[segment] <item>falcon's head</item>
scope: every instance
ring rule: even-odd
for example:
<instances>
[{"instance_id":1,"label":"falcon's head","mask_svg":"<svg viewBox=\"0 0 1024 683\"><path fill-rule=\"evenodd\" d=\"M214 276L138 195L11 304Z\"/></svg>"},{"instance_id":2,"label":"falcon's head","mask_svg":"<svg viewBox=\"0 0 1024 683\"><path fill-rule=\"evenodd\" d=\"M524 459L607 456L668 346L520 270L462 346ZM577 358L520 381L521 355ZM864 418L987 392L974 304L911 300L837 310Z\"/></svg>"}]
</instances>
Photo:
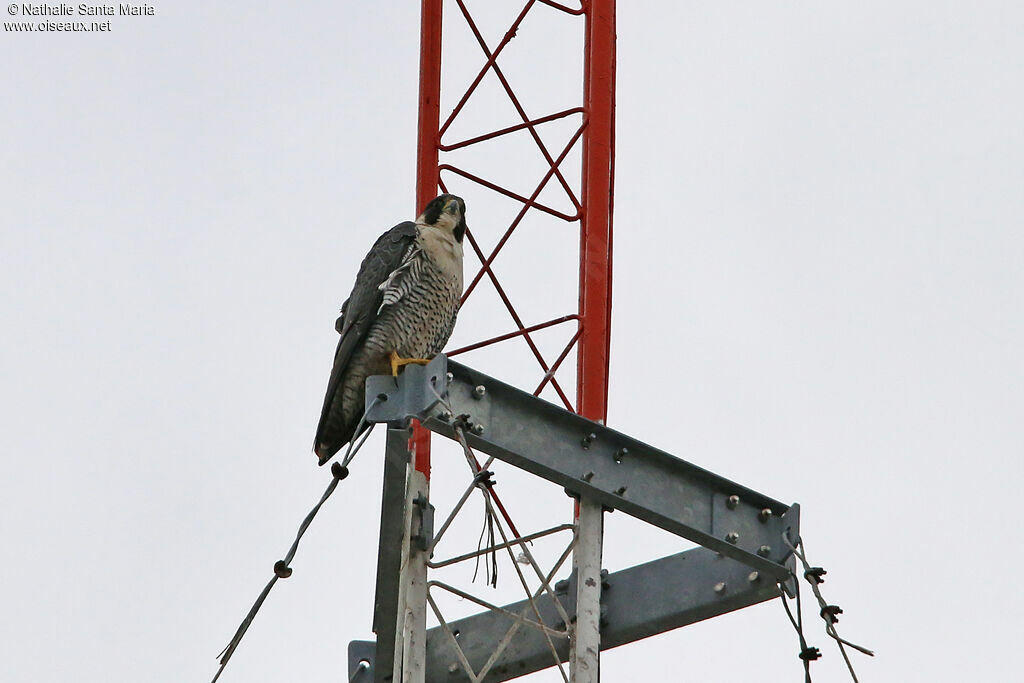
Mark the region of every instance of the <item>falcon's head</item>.
<instances>
[{"instance_id":1,"label":"falcon's head","mask_svg":"<svg viewBox=\"0 0 1024 683\"><path fill-rule=\"evenodd\" d=\"M465 217L466 207L463 198L450 194L442 194L429 202L416 222L427 225L449 233L453 236L456 242L461 243L467 227Z\"/></svg>"}]
</instances>

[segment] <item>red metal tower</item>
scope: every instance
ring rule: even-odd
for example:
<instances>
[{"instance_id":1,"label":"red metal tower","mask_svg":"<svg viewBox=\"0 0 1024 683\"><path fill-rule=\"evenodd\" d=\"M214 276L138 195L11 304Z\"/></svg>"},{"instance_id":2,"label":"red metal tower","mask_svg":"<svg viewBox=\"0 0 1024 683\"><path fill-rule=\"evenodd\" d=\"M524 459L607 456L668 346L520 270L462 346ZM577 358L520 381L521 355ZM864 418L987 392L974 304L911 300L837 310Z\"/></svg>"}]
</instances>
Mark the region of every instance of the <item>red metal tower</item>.
<instances>
[{"instance_id":1,"label":"red metal tower","mask_svg":"<svg viewBox=\"0 0 1024 683\"><path fill-rule=\"evenodd\" d=\"M799 505L786 505L605 426L610 343L615 81L615 0L585 0L575 8L554 0L529 0L502 25L494 18L506 3L486 3L486 18L473 15L466 0L422 0L420 99L417 168L417 207L426 204L440 190L466 196L471 217L465 241L467 278L458 330L460 347L399 377L370 378L366 393L395 408L368 408L369 421L399 424L401 418L418 418L430 429L458 442L471 472L461 495L435 533L430 497L428 432L416 428L411 441L414 467L407 467L410 446L404 429L389 428L374 617L376 642L352 641L349 664L367 664L376 682L440 680L480 682L506 680L554 666L565 683L598 683L601 651L779 596L779 587L792 594L794 545L799 537ZM615 509L701 546L606 575L602 571L603 510ZM496 458L538 479L557 484L577 500L574 523L550 526L551 509L538 510L542 496L528 502L532 523L550 527L520 535L496 496L489 468ZM512 569L512 586L524 589L526 600L499 605L439 578L447 568L489 555L495 572L499 551ZM475 552L435 552L473 492L482 493L486 521ZM465 28L480 68L447 44L453 28ZM514 325L510 332L479 334L478 319L500 319L503 308ZM495 376L514 368L514 379L486 375L475 352L501 343L502 353L488 356ZM543 374L536 387L522 386L535 366L511 358L525 346ZM570 400L563 363L576 352L575 396ZM554 45L563 48L553 60L513 59ZM541 343L551 328L575 327L555 347ZM532 109L540 87L569 88ZM545 558L533 542L557 536L553 553ZM483 282L497 295L476 309ZM453 600L487 610L464 617ZM564 580L554 581L571 554L574 568ZM474 351L473 368L449 358ZM575 38L555 34L554 26L576 28ZM515 281L526 270L544 283ZM578 242L568 240L566 225L578 228ZM453 98L449 82L469 84ZM510 251L518 257L500 279ZM532 190L520 187L535 173L538 179ZM577 291L563 275L572 267ZM570 264L553 265L552 256L564 256ZM562 68L573 70L573 81L559 76ZM426 629L428 610L439 626ZM521 34L542 40L524 46ZM560 406L535 398L544 392ZM522 239L534 247L515 252ZM508 224L498 222L511 205ZM468 126L463 120L479 104ZM466 154L486 145L487 153ZM477 453L490 456L481 466Z\"/></svg>"},{"instance_id":2,"label":"red metal tower","mask_svg":"<svg viewBox=\"0 0 1024 683\"><path fill-rule=\"evenodd\" d=\"M545 374L533 394L537 396L549 383L566 408L592 420L605 422L607 410L610 338L615 94L615 0L583 0L577 8L551 0L527 0L499 42L489 46L465 0L454 1L481 51L481 67L446 118L441 120L442 52L445 41L442 0L422 0L416 209L453 184L474 184L519 202L522 206L489 254L470 230L466 239L480 266L468 281L463 301L472 296L485 278L493 285L515 326L511 332L475 341L451 352L450 356L502 342L525 342ZM491 265L528 213L546 215L548 220L579 224L578 307L553 319L538 321L512 302ZM581 19L576 25L583 35L582 100L577 106L543 114L528 113L526 105L498 62L527 17L541 8ZM602 519L602 507L585 501L576 505L577 537L573 560L581 591L576 597L580 608L571 658L574 681L597 681ZM536 146L548 168L530 196L451 163L442 162L442 155L524 131L529 133L526 144ZM468 139L449 141L446 134L488 73L497 78L520 120ZM531 334L547 327L576 322L576 331L553 362L544 357ZM561 152L552 154L537 130L542 124L563 119L578 120L578 126ZM416 425L410 444L416 469L430 482L430 433ZM575 346L577 355L575 406L555 374ZM545 186L553 180L568 196L574 212L559 211L537 200ZM578 144L583 149L578 173L560 166ZM582 578L592 574L597 580L597 592L585 586Z\"/></svg>"},{"instance_id":3,"label":"red metal tower","mask_svg":"<svg viewBox=\"0 0 1024 683\"><path fill-rule=\"evenodd\" d=\"M442 49L445 43L443 0L422 0L416 208L426 205L441 190L481 199L489 192L517 208L503 232L490 209L478 235L471 220L465 239L467 280L462 303L479 295L481 283L489 283L515 327L510 331L467 339L449 357L501 344L525 344L543 374L536 388L517 386L439 355L425 367L411 366L399 376L367 379L367 420L388 423L374 615L375 641L354 641L349 645L350 681L365 673L377 683L440 680L481 682L506 680L556 665L564 683L599 683L599 651L780 596L779 588L792 595L795 545L799 543L799 505L788 506L605 426L608 400L614 172L615 0L583 0L576 9L555 0L527 0L493 46L464 0L454 0L447 8L480 48L481 66L442 121ZM523 297L498 276L494 264L529 216L564 226L578 224L578 250L563 239L556 250L546 241L525 257L538 261L545 252L569 256L578 276L574 310L559 310L569 299L522 304ZM504 53L525 22L543 9L545 20L575 26L582 60L554 60L529 73L533 85L546 82L560 66L579 69L572 92L581 102L532 112L505 71ZM577 500L574 522L520 535L495 492L489 468L496 458L560 487ZM606 575L601 571L603 512L618 510L702 546ZM460 444L471 474L461 497L434 533L434 506L430 504L430 433L414 422L411 439L405 426L411 417ZM489 555L495 573L499 551L508 558L527 600L500 606L427 574ZM484 156L483 170L468 171L457 152L516 137L543 160L536 187L527 193L497 179L495 167L521 170L514 156ZM456 140L453 126L489 74L518 119ZM486 520L475 551L435 558L439 543L474 491L482 494ZM564 532L573 536L549 569L542 569L531 544ZM436 598L442 593L488 610L455 620ZM551 348L538 343L537 333L557 326L576 327L552 359ZM574 350L576 354L575 397L571 400L557 373ZM550 147L540 129L556 122L571 131L561 148ZM552 186L572 208L560 209L542 195ZM574 566L569 578L554 581L571 554ZM546 389L567 409L536 398ZM438 620L438 627L426 630L427 607ZM482 317L494 319L493 301ZM477 452L490 456L481 467ZM535 233L548 239L556 231Z\"/></svg>"},{"instance_id":4,"label":"red metal tower","mask_svg":"<svg viewBox=\"0 0 1024 683\"><path fill-rule=\"evenodd\" d=\"M574 409L555 374L573 347L577 346L575 411L590 419L604 421L607 410L610 335L614 150L615 61L615 0L584 0L577 9L552 0L528 0L500 42L492 47L487 44L465 0L454 1L482 51L481 69L442 124L441 120L442 50L445 34L442 24L443 0L422 0L416 203L419 209L451 183L449 176L484 187L522 203L522 208L490 254L484 253L471 231L467 239L480 264L465 291L464 302L483 278L491 280L515 324L514 332L481 340L448 353L452 355L520 337L526 342L546 375L534 394L538 394L549 381L567 408ZM529 325L504 291L491 265L524 217L530 211L546 214L556 220L578 223L580 240L578 309L558 318ZM497 61L531 11L541 5L582 19L584 40L583 71L583 102L578 107L531 117ZM510 188L440 160L442 154L471 146L526 129L550 167L531 197L523 196ZM444 135L489 71L498 79L522 121L466 140L447 142ZM577 331L556 359L549 364L533 341L530 334L546 327L576 321ZM580 125L567 146L554 157L536 131L543 123L579 114ZM576 209L574 214L560 212L538 202L541 189L553 178L565 189ZM577 143L583 147L578 200L560 165ZM429 438L425 430L417 430L414 440L419 468L426 472L429 467Z\"/></svg>"}]
</instances>

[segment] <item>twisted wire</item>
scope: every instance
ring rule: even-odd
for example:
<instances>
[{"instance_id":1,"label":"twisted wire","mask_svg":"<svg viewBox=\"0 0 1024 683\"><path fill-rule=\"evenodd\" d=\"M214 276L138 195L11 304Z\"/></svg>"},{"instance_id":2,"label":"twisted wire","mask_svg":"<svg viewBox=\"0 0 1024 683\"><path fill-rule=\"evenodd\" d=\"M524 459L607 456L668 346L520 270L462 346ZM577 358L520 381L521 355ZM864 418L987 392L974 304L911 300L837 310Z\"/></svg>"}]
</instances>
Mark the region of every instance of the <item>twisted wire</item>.
<instances>
[{"instance_id":1,"label":"twisted wire","mask_svg":"<svg viewBox=\"0 0 1024 683\"><path fill-rule=\"evenodd\" d=\"M825 580L821 577L827 572L819 567L812 567L806 557L803 539L798 537L795 544L784 534L783 540L804 567L804 578L810 585L820 608L819 614L824 621L826 634L835 640L854 683L860 683L845 647L849 647L869 656L874 656L874 652L840 637L835 626L842 611L837 605L830 605L824 598L818 586ZM801 657L805 663L806 681L810 682L809 661L819 658L820 652L815 648L807 648L802 631L802 614L798 620L794 621L783 594L783 604L800 637L802 650ZM798 615L802 611L800 607L800 583L796 580Z\"/></svg>"},{"instance_id":2,"label":"twisted wire","mask_svg":"<svg viewBox=\"0 0 1024 683\"><path fill-rule=\"evenodd\" d=\"M274 564L274 574L257 598L226 647L218 655L219 667L211 683L215 683L223 672L246 632L278 579L288 578L293 574L290 565L296 553L300 541L321 507L333 493L339 482L347 477L349 473L347 466L363 446L375 426L371 423L360 439L353 438L342 462L335 462L331 467L332 478L318 502L306 516L300 525L295 538L284 558ZM360 429L366 424L365 412L354 434L358 434ZM370 407L371 411L378 401L376 398Z\"/></svg>"}]
</instances>

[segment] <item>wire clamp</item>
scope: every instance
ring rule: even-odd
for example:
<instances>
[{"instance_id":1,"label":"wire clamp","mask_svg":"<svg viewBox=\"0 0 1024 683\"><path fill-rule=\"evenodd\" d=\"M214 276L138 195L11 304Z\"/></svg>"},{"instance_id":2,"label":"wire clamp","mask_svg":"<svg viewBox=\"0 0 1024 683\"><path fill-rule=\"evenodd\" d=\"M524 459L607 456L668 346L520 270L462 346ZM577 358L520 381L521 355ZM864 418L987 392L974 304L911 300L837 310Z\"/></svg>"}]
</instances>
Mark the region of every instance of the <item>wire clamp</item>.
<instances>
[{"instance_id":1,"label":"wire clamp","mask_svg":"<svg viewBox=\"0 0 1024 683\"><path fill-rule=\"evenodd\" d=\"M824 583L824 579L823 576L828 573L823 567L811 567L804 572L804 576L807 581L815 585Z\"/></svg>"},{"instance_id":2,"label":"wire clamp","mask_svg":"<svg viewBox=\"0 0 1024 683\"><path fill-rule=\"evenodd\" d=\"M837 605L827 605L820 610L820 616L830 624L836 624L839 620L838 615L843 613L843 610Z\"/></svg>"},{"instance_id":3,"label":"wire clamp","mask_svg":"<svg viewBox=\"0 0 1024 683\"><path fill-rule=\"evenodd\" d=\"M815 661L821 657L821 653L818 647L806 647L798 655L800 659L806 662Z\"/></svg>"},{"instance_id":4,"label":"wire clamp","mask_svg":"<svg viewBox=\"0 0 1024 683\"><path fill-rule=\"evenodd\" d=\"M494 486L496 482L492 479L494 472L487 470L481 470L474 475L473 480L476 486L486 488L490 488Z\"/></svg>"}]
</instances>

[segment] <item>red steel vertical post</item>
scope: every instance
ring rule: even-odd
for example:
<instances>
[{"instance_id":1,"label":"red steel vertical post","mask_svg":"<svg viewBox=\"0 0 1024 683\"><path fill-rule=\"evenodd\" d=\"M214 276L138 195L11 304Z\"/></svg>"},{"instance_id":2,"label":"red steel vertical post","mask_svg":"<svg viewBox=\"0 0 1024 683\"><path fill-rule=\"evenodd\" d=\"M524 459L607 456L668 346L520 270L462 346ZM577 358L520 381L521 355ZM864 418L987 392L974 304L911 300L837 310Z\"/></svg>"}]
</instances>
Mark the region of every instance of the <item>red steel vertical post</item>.
<instances>
[{"instance_id":1,"label":"red steel vertical post","mask_svg":"<svg viewBox=\"0 0 1024 683\"><path fill-rule=\"evenodd\" d=\"M610 338L615 80L615 0L590 0L585 2L584 107L585 127L583 133L581 199L579 302L580 334L577 352L577 412L588 419L605 421L607 414ZM575 504L577 530L573 564L578 577L576 594L577 620L570 648L570 672L573 683L597 683L600 679L600 587L603 538L603 514L601 506L580 498Z\"/></svg>"},{"instance_id":2,"label":"red steel vertical post","mask_svg":"<svg viewBox=\"0 0 1024 683\"><path fill-rule=\"evenodd\" d=\"M439 182L439 148L442 29L442 0L422 0L421 17L420 76L416 171L416 215L437 193ZM430 432L414 422L413 433L410 444L415 460L415 468L424 473L429 481L430 467Z\"/></svg>"},{"instance_id":3,"label":"red steel vertical post","mask_svg":"<svg viewBox=\"0 0 1024 683\"><path fill-rule=\"evenodd\" d=\"M581 224L579 309L581 318L581 333L578 350L577 371L577 413L592 420L606 420L607 410L610 338L614 143L615 71L615 0L590 0L586 17L584 71L584 103L587 122L583 137L582 214Z\"/></svg>"}]
</instances>

